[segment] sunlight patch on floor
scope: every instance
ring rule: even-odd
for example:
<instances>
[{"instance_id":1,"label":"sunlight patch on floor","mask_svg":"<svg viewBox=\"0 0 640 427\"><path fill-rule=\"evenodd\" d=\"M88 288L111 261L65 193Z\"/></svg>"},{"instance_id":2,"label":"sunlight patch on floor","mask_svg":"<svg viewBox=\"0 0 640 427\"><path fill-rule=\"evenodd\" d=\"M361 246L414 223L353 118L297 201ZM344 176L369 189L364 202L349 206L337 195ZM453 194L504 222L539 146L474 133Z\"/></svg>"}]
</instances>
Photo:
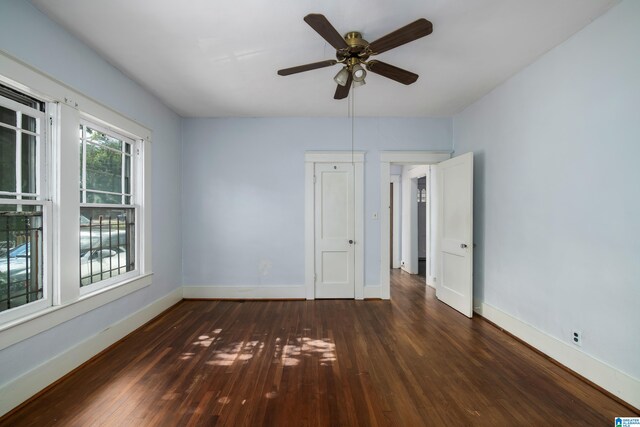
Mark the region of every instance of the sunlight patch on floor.
<instances>
[{"instance_id":1,"label":"sunlight patch on floor","mask_svg":"<svg viewBox=\"0 0 640 427\"><path fill-rule=\"evenodd\" d=\"M299 365L303 358L315 357L324 366L332 364L337 359L334 341L328 338L318 339L309 337L305 336L286 339L285 345L283 338L277 337L274 342L274 362L286 367ZM231 366L238 362L247 363L262 352L266 345L264 341L257 340L236 342L225 345L220 345L224 339L220 337L221 329L216 329L209 335L201 335L191 344L197 347L208 348L214 345L211 359L204 363L214 366ZM189 360L195 356L196 352L185 352L180 355L180 360Z\"/></svg>"},{"instance_id":2,"label":"sunlight patch on floor","mask_svg":"<svg viewBox=\"0 0 640 427\"><path fill-rule=\"evenodd\" d=\"M206 364L216 366L230 366L237 362L247 362L260 353L264 348L265 344L256 340L244 342L234 343L214 350L212 360L207 361Z\"/></svg>"},{"instance_id":3,"label":"sunlight patch on floor","mask_svg":"<svg viewBox=\"0 0 640 427\"><path fill-rule=\"evenodd\" d=\"M274 358L279 359L283 366L297 366L300 362L302 357L318 356L321 365L326 365L330 364L336 360L335 344L328 339L314 339L307 337L289 339L287 344L281 346L276 339L275 353Z\"/></svg>"}]
</instances>

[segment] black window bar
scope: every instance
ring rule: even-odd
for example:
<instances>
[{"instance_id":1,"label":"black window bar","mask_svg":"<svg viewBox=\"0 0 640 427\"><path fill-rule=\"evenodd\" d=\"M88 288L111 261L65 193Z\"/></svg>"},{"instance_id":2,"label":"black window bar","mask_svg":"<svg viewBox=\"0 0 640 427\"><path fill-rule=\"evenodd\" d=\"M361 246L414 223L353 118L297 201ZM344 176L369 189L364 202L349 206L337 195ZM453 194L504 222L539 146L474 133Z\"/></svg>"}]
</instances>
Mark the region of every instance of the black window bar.
<instances>
[{"instance_id":1,"label":"black window bar","mask_svg":"<svg viewBox=\"0 0 640 427\"><path fill-rule=\"evenodd\" d=\"M133 237L135 232L134 213L134 208L120 209L116 210L86 207L81 210L83 217L87 219L86 223L80 225L81 233L85 235L85 240L81 239L80 246L80 281L82 287L134 270L135 266L134 245ZM86 268L87 272L83 273L82 263L87 263ZM108 254L108 264L103 260ZM124 262L120 261L124 252ZM100 263L93 263L96 259Z\"/></svg>"},{"instance_id":2,"label":"black window bar","mask_svg":"<svg viewBox=\"0 0 640 427\"><path fill-rule=\"evenodd\" d=\"M42 257L42 240L43 224L41 211L0 211L0 311L11 309L43 298Z\"/></svg>"}]
</instances>

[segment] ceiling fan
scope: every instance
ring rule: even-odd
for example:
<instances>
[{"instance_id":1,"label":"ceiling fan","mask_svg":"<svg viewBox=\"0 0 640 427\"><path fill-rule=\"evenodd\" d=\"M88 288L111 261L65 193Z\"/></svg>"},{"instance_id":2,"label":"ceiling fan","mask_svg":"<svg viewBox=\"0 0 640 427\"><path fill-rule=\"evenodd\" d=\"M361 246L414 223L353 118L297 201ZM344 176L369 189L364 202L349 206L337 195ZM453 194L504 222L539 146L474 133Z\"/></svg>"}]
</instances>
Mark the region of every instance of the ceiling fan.
<instances>
[{"instance_id":1,"label":"ceiling fan","mask_svg":"<svg viewBox=\"0 0 640 427\"><path fill-rule=\"evenodd\" d=\"M423 18L417 20L386 35L370 43L362 38L360 32L350 31L343 38L323 14L310 14L304 17L304 21L310 26L331 45L336 49L336 59L317 62L279 70L278 74L283 76L331 66L339 63L344 65L334 79L338 85L333 99L345 99L348 95L353 82L354 86L365 85L366 72L362 65L369 71L407 85L414 83L418 78L417 74L408 71L377 60L369 60L370 56L376 55L433 33L433 27L431 22Z\"/></svg>"}]
</instances>

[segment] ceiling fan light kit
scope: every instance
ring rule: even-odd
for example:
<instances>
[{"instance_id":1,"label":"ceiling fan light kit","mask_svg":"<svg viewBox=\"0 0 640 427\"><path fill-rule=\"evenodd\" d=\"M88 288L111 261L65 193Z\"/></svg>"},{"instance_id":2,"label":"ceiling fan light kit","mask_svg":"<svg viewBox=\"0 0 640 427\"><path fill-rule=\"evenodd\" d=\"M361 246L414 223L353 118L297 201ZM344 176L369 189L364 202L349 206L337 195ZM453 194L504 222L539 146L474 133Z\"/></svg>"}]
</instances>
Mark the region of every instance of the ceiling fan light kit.
<instances>
[{"instance_id":1,"label":"ceiling fan light kit","mask_svg":"<svg viewBox=\"0 0 640 427\"><path fill-rule=\"evenodd\" d=\"M349 72L346 66L345 66L338 72L334 78L334 81L338 84L342 86L346 86L349 75Z\"/></svg>"},{"instance_id":2,"label":"ceiling fan light kit","mask_svg":"<svg viewBox=\"0 0 640 427\"><path fill-rule=\"evenodd\" d=\"M354 82L363 82L366 76L366 72L364 68L359 64L361 63L357 63L352 67L351 71L353 75L353 78Z\"/></svg>"},{"instance_id":3,"label":"ceiling fan light kit","mask_svg":"<svg viewBox=\"0 0 640 427\"><path fill-rule=\"evenodd\" d=\"M424 18L419 19L370 43L363 39L361 33L353 31L342 37L326 18L320 14L308 14L303 20L336 49L336 60L328 60L279 70L277 74L284 76L340 64L344 64L342 69L335 75L334 80L338 85L333 99L343 99L347 97L351 86L356 87L366 84L365 79L367 74L367 70L406 85L414 83L419 78L416 74L377 60L369 60L370 56L376 55L430 34L433 30L432 23Z\"/></svg>"}]
</instances>

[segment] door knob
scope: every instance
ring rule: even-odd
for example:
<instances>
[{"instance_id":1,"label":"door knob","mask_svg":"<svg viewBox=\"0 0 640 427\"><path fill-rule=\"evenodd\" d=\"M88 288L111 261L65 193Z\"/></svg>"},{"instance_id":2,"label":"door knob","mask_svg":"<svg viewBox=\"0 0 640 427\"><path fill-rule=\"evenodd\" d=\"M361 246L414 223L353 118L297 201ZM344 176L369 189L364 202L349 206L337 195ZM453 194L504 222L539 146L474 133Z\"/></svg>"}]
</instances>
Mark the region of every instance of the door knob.
<instances>
[{"instance_id":1,"label":"door knob","mask_svg":"<svg viewBox=\"0 0 640 427\"><path fill-rule=\"evenodd\" d=\"M349 244L353 244L355 242L353 240L349 240L348 242Z\"/></svg>"},{"instance_id":2,"label":"door knob","mask_svg":"<svg viewBox=\"0 0 640 427\"><path fill-rule=\"evenodd\" d=\"M462 243L461 245L460 243L460 247L464 249L465 248L467 248L467 244Z\"/></svg>"}]
</instances>

